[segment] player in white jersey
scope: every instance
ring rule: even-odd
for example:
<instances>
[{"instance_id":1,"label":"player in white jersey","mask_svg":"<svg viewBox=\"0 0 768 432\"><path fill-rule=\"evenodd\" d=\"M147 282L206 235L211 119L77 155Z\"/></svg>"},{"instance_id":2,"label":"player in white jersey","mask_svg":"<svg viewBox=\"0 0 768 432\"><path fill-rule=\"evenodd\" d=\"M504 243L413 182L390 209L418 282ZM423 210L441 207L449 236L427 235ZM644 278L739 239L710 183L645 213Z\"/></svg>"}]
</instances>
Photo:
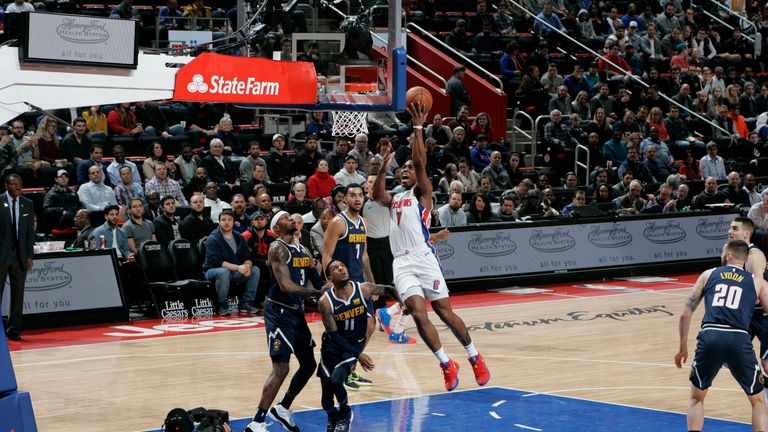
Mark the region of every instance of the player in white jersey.
<instances>
[{"instance_id":1,"label":"player in white jersey","mask_svg":"<svg viewBox=\"0 0 768 432\"><path fill-rule=\"evenodd\" d=\"M402 173L402 186L407 190L392 197L385 189L386 172L395 157L390 148L383 152L384 160L374 184L373 199L390 208L390 244L394 258L393 269L395 286L416 324L420 336L438 359L443 372L446 388L449 392L458 386L458 364L447 356L434 326L427 316L426 299L430 301L434 311L449 328L465 348L478 384L485 385L491 377L484 360L473 344L463 320L453 312L448 295L448 291L434 248L429 241L429 228L431 221L432 183L426 172L426 150L423 138L423 128L428 112L417 103L407 108L413 118L414 132L412 143L412 159L404 165Z\"/></svg>"}]
</instances>

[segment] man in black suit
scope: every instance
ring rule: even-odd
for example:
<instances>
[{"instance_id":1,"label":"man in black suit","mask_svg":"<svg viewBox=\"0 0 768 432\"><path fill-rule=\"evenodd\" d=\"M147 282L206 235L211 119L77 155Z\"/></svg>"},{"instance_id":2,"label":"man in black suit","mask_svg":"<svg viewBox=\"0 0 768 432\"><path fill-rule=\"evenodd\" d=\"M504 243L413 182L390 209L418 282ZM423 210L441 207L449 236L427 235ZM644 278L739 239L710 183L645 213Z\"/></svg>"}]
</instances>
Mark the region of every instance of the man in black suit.
<instances>
[{"instance_id":1,"label":"man in black suit","mask_svg":"<svg viewBox=\"0 0 768 432\"><path fill-rule=\"evenodd\" d=\"M86 244L88 241L94 228L90 223L90 219L89 212L85 209L80 209L75 213L74 220L74 225L77 231L77 236L71 245L72 248L78 248L87 249Z\"/></svg>"},{"instance_id":2,"label":"man in black suit","mask_svg":"<svg viewBox=\"0 0 768 432\"><path fill-rule=\"evenodd\" d=\"M33 259L34 230L33 226L34 206L32 201L21 196L22 182L20 175L10 173L5 179L5 186L6 192L0 199L0 251L0 299L2 299L6 277L10 280L10 305L6 331L7 338L19 342L22 322L24 289L27 271L32 268Z\"/></svg>"},{"instance_id":3,"label":"man in black suit","mask_svg":"<svg viewBox=\"0 0 768 432\"><path fill-rule=\"evenodd\" d=\"M211 141L210 148L210 154L201 160L201 164L206 170L209 180L215 182L219 187L223 199L229 200L233 194L232 190L239 175L239 168L235 169L229 157L223 155L224 145L220 139L215 138Z\"/></svg>"}]
</instances>

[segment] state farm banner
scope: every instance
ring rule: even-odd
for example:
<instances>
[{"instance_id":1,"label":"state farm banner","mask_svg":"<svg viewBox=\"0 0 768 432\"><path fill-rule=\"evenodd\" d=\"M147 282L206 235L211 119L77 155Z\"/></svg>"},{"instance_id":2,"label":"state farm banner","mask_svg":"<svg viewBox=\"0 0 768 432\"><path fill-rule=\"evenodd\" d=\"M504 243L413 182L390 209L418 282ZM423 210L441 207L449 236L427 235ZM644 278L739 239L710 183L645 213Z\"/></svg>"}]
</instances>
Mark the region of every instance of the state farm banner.
<instances>
[{"instance_id":1,"label":"state farm banner","mask_svg":"<svg viewBox=\"0 0 768 432\"><path fill-rule=\"evenodd\" d=\"M204 53L180 69L176 76L174 92L174 99L181 101L254 104L276 104L283 105L312 104L316 103L317 87L317 78L314 65L308 62L277 61L260 58L241 57L209 53Z\"/></svg>"}]
</instances>

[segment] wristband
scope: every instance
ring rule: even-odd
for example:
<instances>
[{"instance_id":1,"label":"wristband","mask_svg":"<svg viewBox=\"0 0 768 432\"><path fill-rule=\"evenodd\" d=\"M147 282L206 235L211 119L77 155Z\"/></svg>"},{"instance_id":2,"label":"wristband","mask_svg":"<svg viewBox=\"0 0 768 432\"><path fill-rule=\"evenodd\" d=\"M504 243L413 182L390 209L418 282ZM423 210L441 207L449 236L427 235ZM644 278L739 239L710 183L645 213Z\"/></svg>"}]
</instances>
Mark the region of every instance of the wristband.
<instances>
[{"instance_id":1,"label":"wristband","mask_svg":"<svg viewBox=\"0 0 768 432\"><path fill-rule=\"evenodd\" d=\"M415 125L417 126L413 126L414 129L423 130L423 126L419 125Z\"/></svg>"}]
</instances>

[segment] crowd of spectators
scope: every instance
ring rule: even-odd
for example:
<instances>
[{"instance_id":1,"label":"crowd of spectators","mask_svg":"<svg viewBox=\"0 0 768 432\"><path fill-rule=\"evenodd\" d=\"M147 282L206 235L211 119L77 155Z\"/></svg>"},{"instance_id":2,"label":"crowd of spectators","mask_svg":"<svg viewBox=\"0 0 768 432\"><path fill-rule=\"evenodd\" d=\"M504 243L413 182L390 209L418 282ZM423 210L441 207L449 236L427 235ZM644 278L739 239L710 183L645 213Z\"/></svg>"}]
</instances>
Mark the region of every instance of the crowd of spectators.
<instances>
[{"instance_id":1,"label":"crowd of spectators","mask_svg":"<svg viewBox=\"0 0 768 432\"><path fill-rule=\"evenodd\" d=\"M742 34L740 22L716 7L709 11L737 28L730 34L696 7L684 8L680 2L628 3L623 11L610 2L522 2L543 20L600 53L602 57L554 55L555 48L571 45L538 20L531 20L503 0L493 4L477 0L477 13L459 21L446 36L457 50L475 58L494 58L511 100L524 101L533 114L546 116L539 133L542 155L525 155L491 138L497 136L488 114L472 106L468 95L461 94L464 66L455 67L449 86L454 97L451 112L436 113L424 128L428 171L436 188L433 224L445 227L611 213L620 215L697 211L724 204L743 208L758 226L765 227L767 194L760 191L755 178L764 175L768 161L768 83L762 73L764 56L747 38L760 38L768 13L751 4L736 12L757 17L757 32ZM45 189L39 211L42 231L69 237L73 247L98 247L92 241L103 235L121 258L130 258L144 240L156 240L165 246L178 237L197 243L210 236L223 247L231 237L238 239L236 270L207 260L206 273L220 285L225 268L249 283L248 299L252 301L254 278L264 283L266 249L275 237L266 225L278 210L287 210L305 227L298 238L318 258L327 222L344 208L343 186L364 183L380 170L383 150L392 145L396 155L386 182L391 191L400 192L400 167L411 158L409 119L397 113L371 117L372 133L346 137L331 137L333 118L322 112L309 113L303 140L281 134L248 135L233 120L231 106L204 103L182 104L148 101L77 108L70 125L61 124L49 113L21 117L0 128L0 168L3 174L20 173L26 185ZM590 157L587 173L573 171L576 146L588 148ZM212 14L199 0L193 5L200 17ZM169 0L164 16L178 16L174 0ZM122 0L119 15L130 7L130 0ZM493 49L503 38L509 39L503 49ZM438 16L423 6L426 19ZM224 230L218 225L222 214L227 221ZM531 50L519 48L525 40Z\"/></svg>"}]
</instances>

